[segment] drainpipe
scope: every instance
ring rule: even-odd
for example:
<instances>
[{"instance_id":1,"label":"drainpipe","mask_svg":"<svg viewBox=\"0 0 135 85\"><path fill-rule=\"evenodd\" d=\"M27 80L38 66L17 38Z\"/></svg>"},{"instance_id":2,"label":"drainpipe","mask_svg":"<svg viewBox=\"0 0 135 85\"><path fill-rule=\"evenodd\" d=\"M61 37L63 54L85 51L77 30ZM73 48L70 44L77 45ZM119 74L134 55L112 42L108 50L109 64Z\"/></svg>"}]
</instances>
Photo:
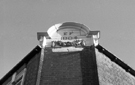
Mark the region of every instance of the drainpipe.
<instances>
[{"instance_id":1,"label":"drainpipe","mask_svg":"<svg viewBox=\"0 0 135 85\"><path fill-rule=\"evenodd\" d=\"M46 44L46 37L44 36L40 36L39 43L41 45L39 45L41 48L41 53L40 58L38 71L37 78L36 85L40 85L41 75L42 68L43 66L44 56L44 52Z\"/></svg>"}]
</instances>

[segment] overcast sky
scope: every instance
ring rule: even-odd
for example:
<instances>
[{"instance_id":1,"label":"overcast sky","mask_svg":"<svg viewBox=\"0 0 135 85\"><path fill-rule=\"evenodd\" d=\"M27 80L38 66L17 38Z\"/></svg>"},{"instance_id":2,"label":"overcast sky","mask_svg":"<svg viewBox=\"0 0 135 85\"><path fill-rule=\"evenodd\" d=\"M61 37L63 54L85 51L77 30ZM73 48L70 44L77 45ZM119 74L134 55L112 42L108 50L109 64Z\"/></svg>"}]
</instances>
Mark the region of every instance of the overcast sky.
<instances>
[{"instance_id":1,"label":"overcast sky","mask_svg":"<svg viewBox=\"0 0 135 85\"><path fill-rule=\"evenodd\" d=\"M0 0L0 78L1 78L10 70L23 58L38 44L37 37L37 32L43 32L53 25L58 23L70 21L84 24L92 30L100 30L101 32L101 37L99 41L101 45L113 54L115 55L123 61L134 69L135 69L135 0Z\"/></svg>"}]
</instances>

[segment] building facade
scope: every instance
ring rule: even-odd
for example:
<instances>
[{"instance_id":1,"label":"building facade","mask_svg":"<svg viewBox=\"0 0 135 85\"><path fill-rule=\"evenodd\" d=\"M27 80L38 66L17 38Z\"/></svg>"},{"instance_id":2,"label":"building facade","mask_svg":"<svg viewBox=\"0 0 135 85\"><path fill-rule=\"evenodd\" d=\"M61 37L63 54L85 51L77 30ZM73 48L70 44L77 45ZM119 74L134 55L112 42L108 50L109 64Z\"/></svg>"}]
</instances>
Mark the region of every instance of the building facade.
<instances>
[{"instance_id":1,"label":"building facade","mask_svg":"<svg viewBox=\"0 0 135 85\"><path fill-rule=\"evenodd\" d=\"M81 47L73 48L70 47L69 42L67 45L69 46L55 48L56 45L50 47L50 43L47 47L47 45L50 41L47 43L43 43L45 42L43 41L47 42L47 39L52 39L55 41L49 34L49 38L45 33L39 33L38 36L38 40L40 41L40 45L37 46L26 56L12 69L0 80L0 85L135 85L135 71L126 64L123 62L100 45L98 43L97 39L98 33L95 33L98 31L93 31L92 33L88 33L88 38L90 35L90 39L83 38L86 42L85 46ZM81 29L86 27L75 22L74 24L70 22L62 24L61 29L57 29L57 30L61 30L62 29L63 30L58 32L60 33L64 33L60 39L72 40L76 36L66 36L67 33L72 34L71 30L64 29L62 28L66 26L69 29L69 27L81 26ZM64 46L64 44L57 44L60 46ZM43 38L43 36L47 36L45 40ZM85 32L82 32L82 35L84 35ZM77 32L75 28L75 33L79 33ZM87 40L91 41L92 42L87 42ZM59 38L58 36L56 40ZM79 46L81 45L76 44Z\"/></svg>"}]
</instances>

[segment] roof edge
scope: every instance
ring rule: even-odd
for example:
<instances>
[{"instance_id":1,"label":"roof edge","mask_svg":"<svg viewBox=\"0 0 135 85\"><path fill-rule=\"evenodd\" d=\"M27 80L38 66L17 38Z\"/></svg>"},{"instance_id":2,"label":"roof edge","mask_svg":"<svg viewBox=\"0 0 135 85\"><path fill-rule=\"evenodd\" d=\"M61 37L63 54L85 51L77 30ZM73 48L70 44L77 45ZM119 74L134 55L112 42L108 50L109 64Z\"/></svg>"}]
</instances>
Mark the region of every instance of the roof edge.
<instances>
[{"instance_id":1,"label":"roof edge","mask_svg":"<svg viewBox=\"0 0 135 85\"><path fill-rule=\"evenodd\" d=\"M29 53L17 64L3 77L0 79L0 84L4 83L7 79L8 78L14 74L15 71L16 73L16 69L17 70L23 65L26 63L26 64L31 60L29 59L33 58L33 54L34 55L41 51L41 49L38 45Z\"/></svg>"},{"instance_id":2,"label":"roof edge","mask_svg":"<svg viewBox=\"0 0 135 85\"><path fill-rule=\"evenodd\" d=\"M134 70L129 66L118 58L104 48L100 45L97 45L96 47L98 50L100 52L107 56L109 59L121 67L127 72L128 72L135 77L135 70Z\"/></svg>"}]
</instances>

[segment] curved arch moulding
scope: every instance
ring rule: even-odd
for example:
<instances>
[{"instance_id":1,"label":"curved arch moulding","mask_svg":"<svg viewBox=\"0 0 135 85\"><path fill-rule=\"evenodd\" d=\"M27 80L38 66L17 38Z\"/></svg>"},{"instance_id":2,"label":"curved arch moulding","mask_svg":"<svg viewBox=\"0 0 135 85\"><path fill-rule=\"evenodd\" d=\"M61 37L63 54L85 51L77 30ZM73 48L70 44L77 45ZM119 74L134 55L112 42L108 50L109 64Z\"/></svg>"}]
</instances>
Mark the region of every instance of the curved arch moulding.
<instances>
[{"instance_id":1,"label":"curved arch moulding","mask_svg":"<svg viewBox=\"0 0 135 85\"><path fill-rule=\"evenodd\" d=\"M97 45L98 43L99 35L100 31L90 31L90 29L84 25L79 23L71 22L66 22L64 23L56 24L50 27L47 31L48 32L38 32L37 35L38 39L40 42L40 47L43 43L43 42L45 43L46 47L51 47L53 52L68 52L79 51L84 50L82 49L86 46ZM43 41L43 37L47 38Z\"/></svg>"}]
</instances>

